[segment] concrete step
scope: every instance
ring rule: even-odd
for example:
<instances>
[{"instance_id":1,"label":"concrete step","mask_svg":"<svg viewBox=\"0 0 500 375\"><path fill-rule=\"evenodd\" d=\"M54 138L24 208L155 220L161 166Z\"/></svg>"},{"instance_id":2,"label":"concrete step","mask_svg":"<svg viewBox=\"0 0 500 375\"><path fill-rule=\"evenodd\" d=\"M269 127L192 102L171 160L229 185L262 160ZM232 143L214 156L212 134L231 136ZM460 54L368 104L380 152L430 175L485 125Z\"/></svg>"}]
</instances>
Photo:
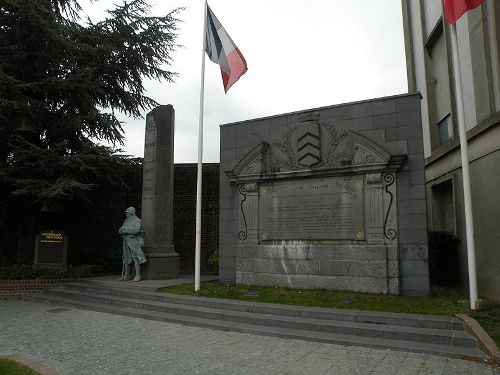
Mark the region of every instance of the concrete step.
<instances>
[{"instance_id":1,"label":"concrete step","mask_svg":"<svg viewBox=\"0 0 500 375\"><path fill-rule=\"evenodd\" d=\"M316 318L306 318L302 317L229 310L219 308L194 306L168 302L152 301L144 299L121 297L63 288L49 290L48 294L84 302L135 308L151 311L158 311L173 314L225 321L302 330L325 332L370 337L377 337L400 340L410 340L418 342L426 342L435 344L476 347L476 342L474 338L462 331L457 331L441 329L433 329L383 324L379 324Z\"/></svg>"},{"instance_id":2,"label":"concrete step","mask_svg":"<svg viewBox=\"0 0 500 375\"><path fill-rule=\"evenodd\" d=\"M321 308L252 302L248 301L186 296L164 293L153 292L145 290L132 290L127 287L106 287L93 282L82 282L67 284L63 288L95 293L130 298L142 299L186 305L255 313L316 319L345 321L386 325L394 325L434 329L447 329L457 331L464 331L463 322L454 317L429 315L393 313L327 308Z\"/></svg>"},{"instance_id":3,"label":"concrete step","mask_svg":"<svg viewBox=\"0 0 500 375\"><path fill-rule=\"evenodd\" d=\"M407 340L400 340L393 338L360 336L322 331L318 330L313 331L286 327L280 327L213 319L169 313L168 312L147 310L130 306L126 307L108 303L100 303L84 301L73 298L65 297L53 294L33 294L26 297L28 300L58 305L67 307L91 310L153 320L228 331L234 331L267 336L272 336L318 342L368 347L443 355L460 358L479 359L484 359L488 358L485 354L475 347L469 347L426 343Z\"/></svg>"}]
</instances>

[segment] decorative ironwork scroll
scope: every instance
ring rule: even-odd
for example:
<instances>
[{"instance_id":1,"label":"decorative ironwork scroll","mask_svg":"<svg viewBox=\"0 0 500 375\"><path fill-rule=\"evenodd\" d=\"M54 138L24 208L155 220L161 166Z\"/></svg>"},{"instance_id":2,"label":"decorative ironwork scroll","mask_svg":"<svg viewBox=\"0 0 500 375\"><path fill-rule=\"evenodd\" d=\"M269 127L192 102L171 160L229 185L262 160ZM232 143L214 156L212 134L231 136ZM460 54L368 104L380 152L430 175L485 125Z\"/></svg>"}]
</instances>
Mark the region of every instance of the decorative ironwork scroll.
<instances>
[{"instance_id":1,"label":"decorative ironwork scroll","mask_svg":"<svg viewBox=\"0 0 500 375\"><path fill-rule=\"evenodd\" d=\"M390 196L390 199L385 218L384 223L384 235L387 239L392 240L396 239L397 235L397 230L393 228L387 228L390 214L394 198L393 193L389 190L390 186L394 184L395 180L395 176L392 174L386 174L384 177L384 181L386 184L385 188L385 192Z\"/></svg>"},{"instance_id":2,"label":"decorative ironwork scroll","mask_svg":"<svg viewBox=\"0 0 500 375\"><path fill-rule=\"evenodd\" d=\"M238 238L242 241L246 240L248 233L248 231L246 219L244 210L243 205L247 198L247 192L246 187L243 183L239 188L239 192L243 197L243 198L240 203L240 207L244 223L244 230L240 231L238 234Z\"/></svg>"}]
</instances>

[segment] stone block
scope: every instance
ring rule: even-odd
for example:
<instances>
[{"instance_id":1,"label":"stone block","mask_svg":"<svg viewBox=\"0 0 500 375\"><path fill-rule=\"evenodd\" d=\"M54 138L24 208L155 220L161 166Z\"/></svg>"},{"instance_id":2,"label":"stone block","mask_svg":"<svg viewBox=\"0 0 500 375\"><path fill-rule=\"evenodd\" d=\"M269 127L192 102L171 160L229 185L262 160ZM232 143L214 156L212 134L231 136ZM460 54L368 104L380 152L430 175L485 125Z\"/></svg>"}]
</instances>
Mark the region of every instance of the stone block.
<instances>
[{"instance_id":1,"label":"stone block","mask_svg":"<svg viewBox=\"0 0 500 375\"><path fill-rule=\"evenodd\" d=\"M422 139L422 132L420 128L419 129L419 124L415 124L415 125L402 126L398 126L397 129L398 136L398 140L409 140Z\"/></svg>"},{"instance_id":2,"label":"stone block","mask_svg":"<svg viewBox=\"0 0 500 375\"><path fill-rule=\"evenodd\" d=\"M356 118L367 117L371 117L373 114L373 103L371 102L362 102L360 103L356 103L351 105L351 118L355 119Z\"/></svg>"},{"instance_id":3,"label":"stone block","mask_svg":"<svg viewBox=\"0 0 500 375\"><path fill-rule=\"evenodd\" d=\"M326 276L332 276L345 275L346 271L345 262L343 261L321 260L319 262L319 275Z\"/></svg>"},{"instance_id":4,"label":"stone block","mask_svg":"<svg viewBox=\"0 0 500 375\"><path fill-rule=\"evenodd\" d=\"M426 198L426 190L425 185L421 184L423 185L414 185L410 187L410 199L415 200L427 199Z\"/></svg>"},{"instance_id":5,"label":"stone block","mask_svg":"<svg viewBox=\"0 0 500 375\"><path fill-rule=\"evenodd\" d=\"M220 135L221 139L227 137L235 137L236 135L236 126L232 125L226 126L228 125L223 125L219 127L220 131Z\"/></svg>"},{"instance_id":6,"label":"stone block","mask_svg":"<svg viewBox=\"0 0 500 375\"><path fill-rule=\"evenodd\" d=\"M397 194L398 200L399 202L407 200L410 200L410 189L409 185L405 185L397 183Z\"/></svg>"},{"instance_id":7,"label":"stone block","mask_svg":"<svg viewBox=\"0 0 500 375\"><path fill-rule=\"evenodd\" d=\"M400 112L415 111L420 111L420 97L417 95L412 95L410 96L406 96L398 98L395 99L396 105L396 111Z\"/></svg>"},{"instance_id":8,"label":"stone block","mask_svg":"<svg viewBox=\"0 0 500 375\"><path fill-rule=\"evenodd\" d=\"M398 139L398 135L397 128L386 128L385 131L385 140L388 141L397 141Z\"/></svg>"},{"instance_id":9,"label":"stone block","mask_svg":"<svg viewBox=\"0 0 500 375\"><path fill-rule=\"evenodd\" d=\"M354 245L350 246L341 246L336 249L336 259L339 260L382 260L386 258L386 253L385 246L375 246L369 247L357 246Z\"/></svg>"},{"instance_id":10,"label":"stone block","mask_svg":"<svg viewBox=\"0 0 500 375\"><path fill-rule=\"evenodd\" d=\"M388 100L374 101L373 104L373 115L375 116L377 115L391 113L396 112L396 103L395 99L386 99Z\"/></svg>"},{"instance_id":11,"label":"stone block","mask_svg":"<svg viewBox=\"0 0 500 375\"><path fill-rule=\"evenodd\" d=\"M220 251L219 255L220 255L219 263L219 267L226 268L233 268L234 270L236 263L236 258L233 250L232 254L228 251L229 252L224 252Z\"/></svg>"},{"instance_id":12,"label":"stone block","mask_svg":"<svg viewBox=\"0 0 500 375\"><path fill-rule=\"evenodd\" d=\"M236 272L257 272L257 268L256 263L257 259L253 258L248 258L238 257L236 261Z\"/></svg>"},{"instance_id":13,"label":"stone block","mask_svg":"<svg viewBox=\"0 0 500 375\"><path fill-rule=\"evenodd\" d=\"M408 167L410 171L420 171L424 170L425 166L423 155L410 155L408 158Z\"/></svg>"},{"instance_id":14,"label":"stone block","mask_svg":"<svg viewBox=\"0 0 500 375\"><path fill-rule=\"evenodd\" d=\"M412 213L410 214L399 214L399 220L400 224L399 225L400 229L405 229L409 230L416 229L422 229L427 230L427 217L425 213L418 213L414 214Z\"/></svg>"},{"instance_id":15,"label":"stone block","mask_svg":"<svg viewBox=\"0 0 500 375\"><path fill-rule=\"evenodd\" d=\"M429 272L428 260L412 260L402 259L400 265L400 271L401 275L421 275L428 276Z\"/></svg>"},{"instance_id":16,"label":"stone block","mask_svg":"<svg viewBox=\"0 0 500 375\"><path fill-rule=\"evenodd\" d=\"M402 215L407 214L411 214L426 213L426 200L424 199L410 199L406 200L399 200L398 210L401 216Z\"/></svg>"},{"instance_id":17,"label":"stone block","mask_svg":"<svg viewBox=\"0 0 500 375\"><path fill-rule=\"evenodd\" d=\"M277 274L296 275L300 275L319 274L319 262L314 260L304 260L276 259L272 260L257 259L255 262L255 267L254 272L261 273Z\"/></svg>"},{"instance_id":18,"label":"stone block","mask_svg":"<svg viewBox=\"0 0 500 375\"><path fill-rule=\"evenodd\" d=\"M219 195L222 198L234 198L235 196L235 189L230 185L229 184L225 175L221 177Z\"/></svg>"},{"instance_id":19,"label":"stone block","mask_svg":"<svg viewBox=\"0 0 500 375\"><path fill-rule=\"evenodd\" d=\"M423 144L422 140L416 139L412 140L408 140L408 153L410 156L415 155L419 155L423 158L424 149L423 148Z\"/></svg>"},{"instance_id":20,"label":"stone block","mask_svg":"<svg viewBox=\"0 0 500 375\"><path fill-rule=\"evenodd\" d=\"M426 245L415 245L411 244L407 245L403 244L400 247L400 257L403 261L403 259L408 260L427 260L428 258L428 249Z\"/></svg>"},{"instance_id":21,"label":"stone block","mask_svg":"<svg viewBox=\"0 0 500 375\"><path fill-rule=\"evenodd\" d=\"M410 176L408 171L400 171L397 175L397 183L398 187L401 186L409 186L410 184Z\"/></svg>"},{"instance_id":22,"label":"stone block","mask_svg":"<svg viewBox=\"0 0 500 375\"><path fill-rule=\"evenodd\" d=\"M376 116L373 117L373 128L376 129L383 129L392 128L396 127L396 114L394 113L390 113L388 114L383 114Z\"/></svg>"},{"instance_id":23,"label":"stone block","mask_svg":"<svg viewBox=\"0 0 500 375\"><path fill-rule=\"evenodd\" d=\"M311 254L311 246L307 245L302 246L300 245L272 245L268 246L260 245L259 258L266 259L289 259L304 260L315 259Z\"/></svg>"},{"instance_id":24,"label":"stone block","mask_svg":"<svg viewBox=\"0 0 500 375\"><path fill-rule=\"evenodd\" d=\"M253 245L241 244L237 246L237 257L240 258L258 258L259 256L259 246L257 245Z\"/></svg>"},{"instance_id":25,"label":"stone block","mask_svg":"<svg viewBox=\"0 0 500 375\"><path fill-rule=\"evenodd\" d=\"M390 278L388 284L388 290L389 294L398 295L400 294L399 279L399 275L398 277Z\"/></svg>"},{"instance_id":26,"label":"stone block","mask_svg":"<svg viewBox=\"0 0 500 375\"><path fill-rule=\"evenodd\" d=\"M147 254L148 261L142 266L142 278L145 280L159 280L170 279L178 277L180 273L180 258L179 254L175 253L152 255Z\"/></svg>"},{"instance_id":27,"label":"stone block","mask_svg":"<svg viewBox=\"0 0 500 375\"><path fill-rule=\"evenodd\" d=\"M325 260L335 260L337 259L336 246L331 245L311 245L309 250L309 254L310 258L314 259Z\"/></svg>"},{"instance_id":28,"label":"stone block","mask_svg":"<svg viewBox=\"0 0 500 375\"><path fill-rule=\"evenodd\" d=\"M347 105L339 105L341 106L336 106L326 109L324 113L324 117L327 118L347 119L351 117L351 107ZM323 117L323 112L322 115Z\"/></svg>"},{"instance_id":29,"label":"stone block","mask_svg":"<svg viewBox=\"0 0 500 375\"><path fill-rule=\"evenodd\" d=\"M398 140L400 141L395 141L387 142L386 145L387 150L391 153L397 155L407 155L408 153L408 148L407 141L405 140Z\"/></svg>"},{"instance_id":30,"label":"stone block","mask_svg":"<svg viewBox=\"0 0 500 375\"><path fill-rule=\"evenodd\" d=\"M288 125L292 125L298 123L299 121L299 116L303 113L292 113L287 115L286 116L286 120L287 120L286 124Z\"/></svg>"},{"instance_id":31,"label":"stone block","mask_svg":"<svg viewBox=\"0 0 500 375\"><path fill-rule=\"evenodd\" d=\"M219 209L229 209L231 210L231 214L233 213L232 210L235 206L235 201L233 197L221 197L219 200Z\"/></svg>"},{"instance_id":32,"label":"stone block","mask_svg":"<svg viewBox=\"0 0 500 375\"><path fill-rule=\"evenodd\" d=\"M398 248L397 246L387 246L387 260L390 261L396 261L399 259Z\"/></svg>"},{"instance_id":33,"label":"stone block","mask_svg":"<svg viewBox=\"0 0 500 375\"><path fill-rule=\"evenodd\" d=\"M383 261L346 261L344 265L344 274L348 276L363 277L372 277L383 278L387 276L387 264L385 260Z\"/></svg>"},{"instance_id":34,"label":"stone block","mask_svg":"<svg viewBox=\"0 0 500 375\"><path fill-rule=\"evenodd\" d=\"M219 282L228 284L232 284L236 283L236 275L235 268L233 267L226 268L219 266Z\"/></svg>"},{"instance_id":35,"label":"stone block","mask_svg":"<svg viewBox=\"0 0 500 375\"><path fill-rule=\"evenodd\" d=\"M401 229L399 232L399 239L400 243L404 243L421 244L427 243L427 230L425 229Z\"/></svg>"},{"instance_id":36,"label":"stone block","mask_svg":"<svg viewBox=\"0 0 500 375\"><path fill-rule=\"evenodd\" d=\"M414 171L410 171L410 184L413 185L418 185L425 184L425 174L424 170L412 170Z\"/></svg>"},{"instance_id":37,"label":"stone block","mask_svg":"<svg viewBox=\"0 0 500 375\"><path fill-rule=\"evenodd\" d=\"M396 124L398 128L405 127L416 127L418 124L418 120L420 113L419 111L411 111L409 112L397 112L396 117Z\"/></svg>"},{"instance_id":38,"label":"stone block","mask_svg":"<svg viewBox=\"0 0 500 375\"><path fill-rule=\"evenodd\" d=\"M427 290L427 295L429 292L429 281L428 276L424 275L402 275L400 283L401 292L407 295L416 295L414 293L419 294Z\"/></svg>"},{"instance_id":39,"label":"stone block","mask_svg":"<svg viewBox=\"0 0 500 375\"><path fill-rule=\"evenodd\" d=\"M220 159L226 161L234 161L235 159L235 148L233 147L229 147L231 148L222 149L221 147L220 155Z\"/></svg>"},{"instance_id":40,"label":"stone block","mask_svg":"<svg viewBox=\"0 0 500 375\"><path fill-rule=\"evenodd\" d=\"M364 117L360 118L356 118L352 120L352 129L356 131L362 131L369 130L373 129L373 121L371 117Z\"/></svg>"},{"instance_id":41,"label":"stone block","mask_svg":"<svg viewBox=\"0 0 500 375\"><path fill-rule=\"evenodd\" d=\"M387 276L390 278L398 278L399 276L399 262L396 260L397 261L393 260L387 262Z\"/></svg>"}]
</instances>

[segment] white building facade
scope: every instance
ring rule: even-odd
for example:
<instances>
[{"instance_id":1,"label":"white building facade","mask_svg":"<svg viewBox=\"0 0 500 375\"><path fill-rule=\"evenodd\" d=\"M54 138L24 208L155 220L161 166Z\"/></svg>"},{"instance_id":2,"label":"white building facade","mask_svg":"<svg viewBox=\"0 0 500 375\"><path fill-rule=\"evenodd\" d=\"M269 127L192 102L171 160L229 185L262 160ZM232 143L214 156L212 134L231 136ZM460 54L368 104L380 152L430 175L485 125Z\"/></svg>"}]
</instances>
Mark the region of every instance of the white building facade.
<instances>
[{"instance_id":1,"label":"white building facade","mask_svg":"<svg viewBox=\"0 0 500 375\"><path fill-rule=\"evenodd\" d=\"M421 109L424 145L426 190L428 205L428 230L452 232L461 240L460 264L462 284L467 285L467 259L461 164L457 119L456 97L454 82L456 74L453 70L450 27L443 19L442 0L402 0L409 92L419 91L422 95ZM457 29L469 154L479 295L500 299L500 63L499 59L500 21L500 0L486 0L481 6L466 13L457 23Z\"/></svg>"}]
</instances>

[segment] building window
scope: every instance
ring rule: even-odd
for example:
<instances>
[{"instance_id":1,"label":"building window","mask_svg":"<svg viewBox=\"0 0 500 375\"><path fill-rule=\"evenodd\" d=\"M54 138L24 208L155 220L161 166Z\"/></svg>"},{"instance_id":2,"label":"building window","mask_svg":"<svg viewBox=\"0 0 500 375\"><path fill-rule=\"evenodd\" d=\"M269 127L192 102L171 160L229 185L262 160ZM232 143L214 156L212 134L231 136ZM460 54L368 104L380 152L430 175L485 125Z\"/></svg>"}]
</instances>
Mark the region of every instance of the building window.
<instances>
[{"instance_id":1,"label":"building window","mask_svg":"<svg viewBox=\"0 0 500 375\"><path fill-rule=\"evenodd\" d=\"M429 114L429 119L431 126L430 132L432 149L435 149L451 140L453 135L452 123L449 117L452 108L451 105L450 80L447 51L445 36L442 21L436 25L436 27L426 43L428 76L427 75Z\"/></svg>"},{"instance_id":2,"label":"building window","mask_svg":"<svg viewBox=\"0 0 500 375\"><path fill-rule=\"evenodd\" d=\"M448 232L454 234L456 231L454 195L453 183L452 178L432 187L432 206L431 210L432 214L432 231L439 231Z\"/></svg>"},{"instance_id":3,"label":"building window","mask_svg":"<svg viewBox=\"0 0 500 375\"><path fill-rule=\"evenodd\" d=\"M448 114L447 116L440 121L438 122L439 136L439 144L442 145L451 141L453 137L453 129L450 117Z\"/></svg>"}]
</instances>

